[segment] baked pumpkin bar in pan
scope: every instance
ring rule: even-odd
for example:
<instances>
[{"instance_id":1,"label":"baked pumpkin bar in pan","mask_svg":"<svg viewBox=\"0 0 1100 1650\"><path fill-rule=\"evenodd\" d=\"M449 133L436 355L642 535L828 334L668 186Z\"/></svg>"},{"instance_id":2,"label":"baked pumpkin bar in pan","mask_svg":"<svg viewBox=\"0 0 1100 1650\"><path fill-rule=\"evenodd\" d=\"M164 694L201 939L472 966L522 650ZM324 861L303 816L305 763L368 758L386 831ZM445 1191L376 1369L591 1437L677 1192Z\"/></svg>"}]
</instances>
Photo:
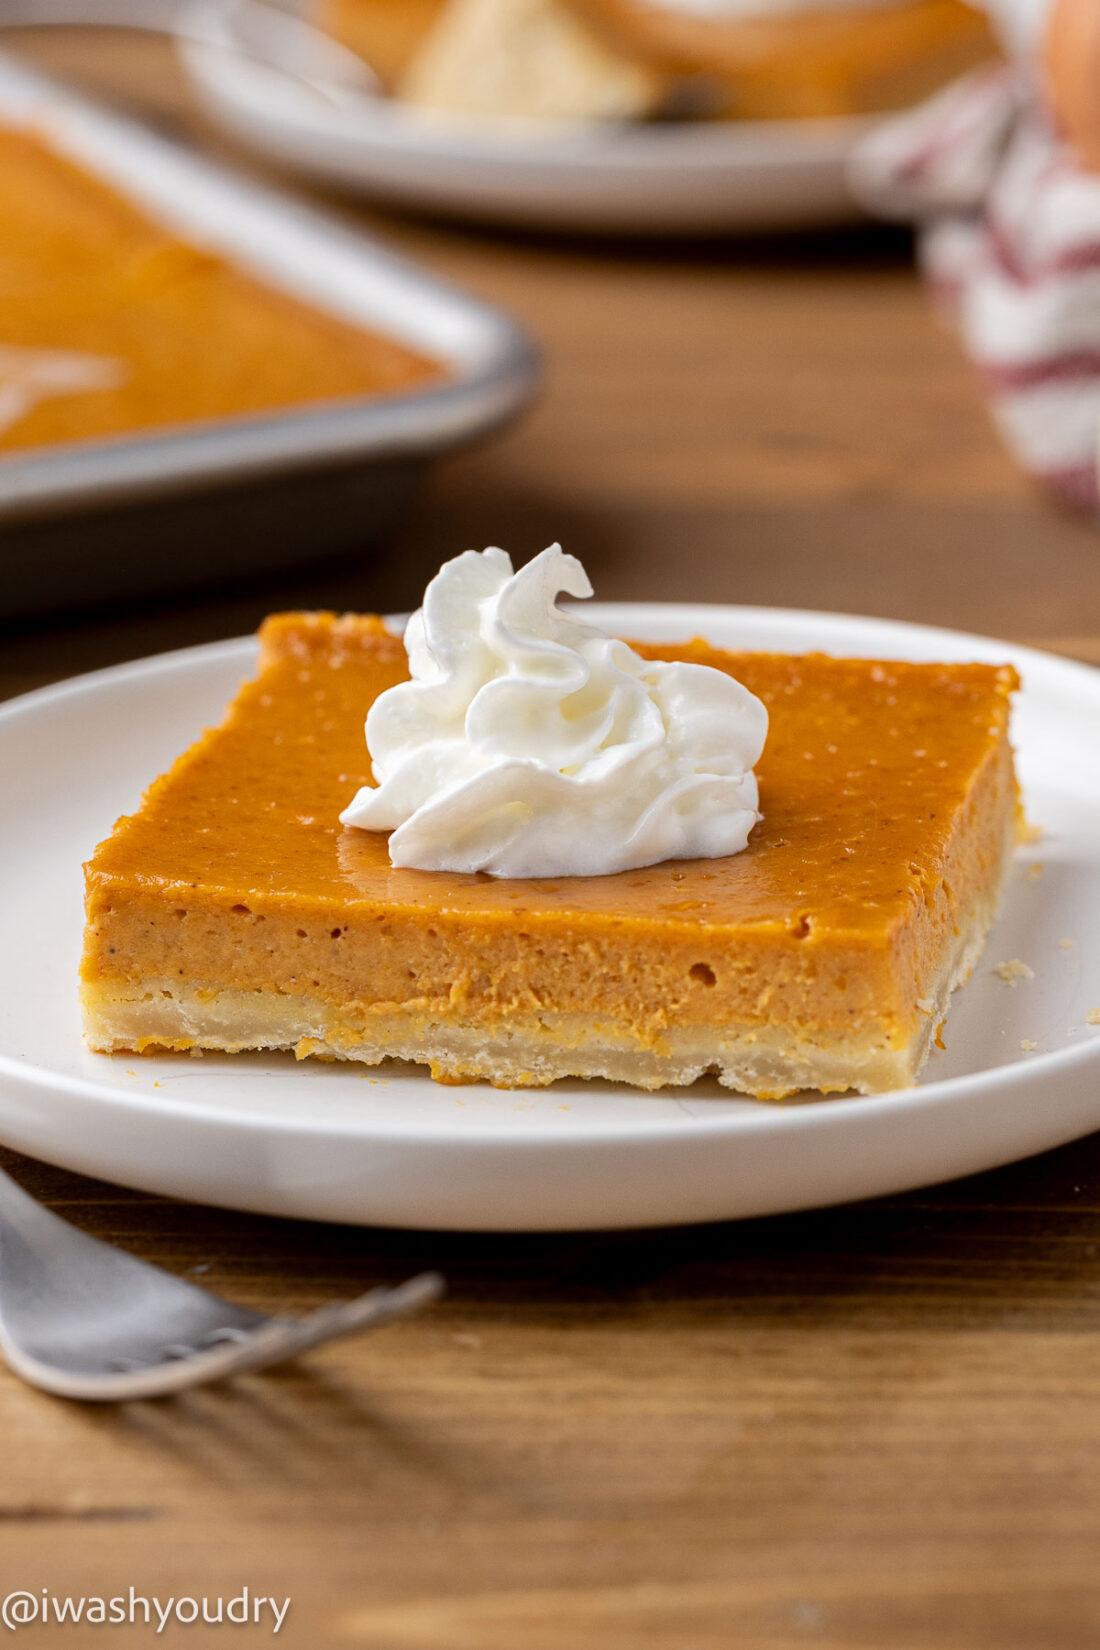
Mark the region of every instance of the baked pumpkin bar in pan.
<instances>
[{"instance_id":1,"label":"baked pumpkin bar in pan","mask_svg":"<svg viewBox=\"0 0 1100 1650\"><path fill-rule=\"evenodd\" d=\"M279 290L214 252L181 238L134 202L57 150L32 130L0 126L0 454L58 444L141 434L202 421L266 414L355 397L394 394L445 376L445 368L392 337L354 324Z\"/></svg>"}]
</instances>

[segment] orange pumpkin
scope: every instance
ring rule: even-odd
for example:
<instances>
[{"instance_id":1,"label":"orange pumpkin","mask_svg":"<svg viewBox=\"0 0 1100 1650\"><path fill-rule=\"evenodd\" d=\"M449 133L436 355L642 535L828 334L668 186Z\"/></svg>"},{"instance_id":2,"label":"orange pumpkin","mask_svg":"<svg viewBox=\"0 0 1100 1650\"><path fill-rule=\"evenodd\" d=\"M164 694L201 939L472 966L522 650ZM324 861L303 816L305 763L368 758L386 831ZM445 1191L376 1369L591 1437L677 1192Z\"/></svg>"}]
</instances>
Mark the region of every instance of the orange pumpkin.
<instances>
[{"instance_id":1,"label":"orange pumpkin","mask_svg":"<svg viewBox=\"0 0 1100 1650\"><path fill-rule=\"evenodd\" d=\"M1100 0L1054 0L1043 43L1043 66L1049 94L1062 129L1086 165L1093 170L1100 171Z\"/></svg>"}]
</instances>

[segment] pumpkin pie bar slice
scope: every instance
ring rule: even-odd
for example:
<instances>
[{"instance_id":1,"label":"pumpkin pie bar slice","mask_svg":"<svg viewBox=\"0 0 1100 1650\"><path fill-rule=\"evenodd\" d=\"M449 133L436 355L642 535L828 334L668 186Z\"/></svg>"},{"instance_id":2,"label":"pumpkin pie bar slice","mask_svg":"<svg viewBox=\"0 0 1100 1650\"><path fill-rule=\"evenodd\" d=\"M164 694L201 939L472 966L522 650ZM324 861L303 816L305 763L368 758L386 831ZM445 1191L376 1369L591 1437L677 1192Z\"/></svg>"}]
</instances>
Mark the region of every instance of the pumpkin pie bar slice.
<instances>
[{"instance_id":1,"label":"pumpkin pie bar slice","mask_svg":"<svg viewBox=\"0 0 1100 1650\"><path fill-rule=\"evenodd\" d=\"M259 675L241 689L221 726L205 734L118 824L87 865L87 922L81 989L88 1042L98 1051L278 1049L375 1064L390 1056L427 1064L438 1081L540 1086L560 1077L604 1077L651 1089L714 1072L725 1086L767 1100L802 1090L875 1092L912 1084L945 1017L951 992L974 968L1018 838L1018 796L1007 729L1015 671L983 664L906 663L718 651L698 640L676 647L633 645L647 658L686 659L730 672L768 705L771 730L758 770L763 816L744 851L729 858L673 861L603 877L520 880L392 868L384 834L342 827L337 816L369 775L362 720L375 696L407 675L405 648L376 617L285 614L263 625Z\"/></svg>"}]
</instances>

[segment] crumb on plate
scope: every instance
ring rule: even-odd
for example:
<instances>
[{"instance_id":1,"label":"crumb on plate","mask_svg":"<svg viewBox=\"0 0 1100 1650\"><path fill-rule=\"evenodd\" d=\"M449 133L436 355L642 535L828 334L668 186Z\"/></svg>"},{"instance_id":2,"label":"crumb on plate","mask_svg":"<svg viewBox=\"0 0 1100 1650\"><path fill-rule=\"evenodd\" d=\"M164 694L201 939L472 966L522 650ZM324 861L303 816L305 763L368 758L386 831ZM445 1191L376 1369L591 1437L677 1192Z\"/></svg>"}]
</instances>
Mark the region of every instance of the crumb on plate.
<instances>
[{"instance_id":1,"label":"crumb on plate","mask_svg":"<svg viewBox=\"0 0 1100 1650\"><path fill-rule=\"evenodd\" d=\"M1019 958L1014 958L1007 961L998 962L993 971L1000 979L1010 986L1014 987L1020 979L1034 979L1034 971Z\"/></svg>"}]
</instances>

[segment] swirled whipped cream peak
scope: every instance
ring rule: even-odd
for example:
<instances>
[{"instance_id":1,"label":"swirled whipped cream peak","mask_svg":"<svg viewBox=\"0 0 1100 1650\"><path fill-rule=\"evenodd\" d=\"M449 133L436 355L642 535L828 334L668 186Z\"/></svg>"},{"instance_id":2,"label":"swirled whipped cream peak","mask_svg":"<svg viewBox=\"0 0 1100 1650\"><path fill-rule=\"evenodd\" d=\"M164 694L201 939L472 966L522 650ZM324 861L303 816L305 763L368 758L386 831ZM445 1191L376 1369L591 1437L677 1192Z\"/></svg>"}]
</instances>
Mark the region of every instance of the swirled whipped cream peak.
<instances>
[{"instance_id":1,"label":"swirled whipped cream peak","mask_svg":"<svg viewBox=\"0 0 1100 1650\"><path fill-rule=\"evenodd\" d=\"M390 832L389 856L395 866L522 878L604 875L671 859L730 855L743 849L759 814L755 767L767 733L767 712L759 700L724 671L692 663L646 661L630 647L556 604L559 593L588 598L593 590L581 563L554 544L516 572L504 550L468 551L441 567L405 633L411 679L379 694L366 719L366 735L376 786L362 788L339 818L345 825Z\"/></svg>"}]
</instances>

